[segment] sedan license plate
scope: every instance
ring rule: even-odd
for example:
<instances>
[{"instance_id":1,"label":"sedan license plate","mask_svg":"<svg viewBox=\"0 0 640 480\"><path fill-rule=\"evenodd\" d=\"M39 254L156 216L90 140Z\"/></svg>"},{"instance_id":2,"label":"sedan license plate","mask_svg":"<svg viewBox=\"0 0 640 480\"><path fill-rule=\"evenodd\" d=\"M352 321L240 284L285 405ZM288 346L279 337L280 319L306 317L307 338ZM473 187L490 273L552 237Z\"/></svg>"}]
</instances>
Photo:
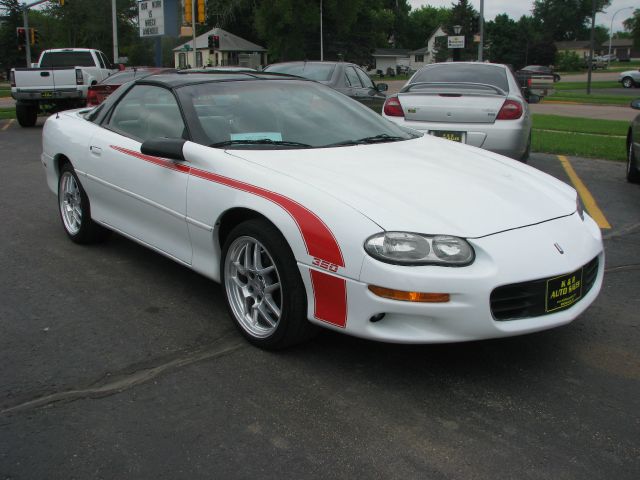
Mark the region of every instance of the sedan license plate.
<instances>
[{"instance_id":1,"label":"sedan license plate","mask_svg":"<svg viewBox=\"0 0 640 480\"><path fill-rule=\"evenodd\" d=\"M435 130L430 132L431 135L453 141L458 142L464 142L464 132L456 131L441 131Z\"/></svg>"},{"instance_id":2,"label":"sedan license plate","mask_svg":"<svg viewBox=\"0 0 640 480\"><path fill-rule=\"evenodd\" d=\"M51 91L44 91L46 92L41 92L41 97L44 98L49 98L54 96L54 93Z\"/></svg>"},{"instance_id":3,"label":"sedan license plate","mask_svg":"<svg viewBox=\"0 0 640 480\"><path fill-rule=\"evenodd\" d=\"M568 308L582 298L583 269L580 269L575 272L557 277L547 280L546 289L546 296L545 309L547 313Z\"/></svg>"}]
</instances>

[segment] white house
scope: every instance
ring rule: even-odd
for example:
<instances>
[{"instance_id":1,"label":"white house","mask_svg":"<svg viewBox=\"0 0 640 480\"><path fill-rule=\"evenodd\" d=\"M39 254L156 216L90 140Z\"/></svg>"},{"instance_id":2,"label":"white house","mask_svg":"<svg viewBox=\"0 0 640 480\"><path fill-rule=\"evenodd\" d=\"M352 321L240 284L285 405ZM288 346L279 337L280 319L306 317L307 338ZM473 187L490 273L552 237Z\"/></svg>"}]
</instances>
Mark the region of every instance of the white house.
<instances>
[{"instance_id":1,"label":"white house","mask_svg":"<svg viewBox=\"0 0 640 480\"><path fill-rule=\"evenodd\" d=\"M192 39L174 48L174 63L176 68L211 66L241 66L254 68L260 65L267 65L267 52L265 48L248 41L220 28L216 28L196 37L196 50L194 59L193 43ZM219 47L213 50L209 48L209 36L219 36Z\"/></svg>"},{"instance_id":2,"label":"white house","mask_svg":"<svg viewBox=\"0 0 640 480\"><path fill-rule=\"evenodd\" d=\"M428 64L435 63L436 47L436 39L439 37L446 37L447 34L440 25L431 35L428 39L426 46L409 52L410 62L409 66L410 70L417 70L423 66Z\"/></svg>"},{"instance_id":3,"label":"white house","mask_svg":"<svg viewBox=\"0 0 640 480\"><path fill-rule=\"evenodd\" d=\"M376 71L381 70L384 74L389 67L395 71L397 66L409 67L409 49L376 49L373 54L376 63L375 66Z\"/></svg>"}]
</instances>

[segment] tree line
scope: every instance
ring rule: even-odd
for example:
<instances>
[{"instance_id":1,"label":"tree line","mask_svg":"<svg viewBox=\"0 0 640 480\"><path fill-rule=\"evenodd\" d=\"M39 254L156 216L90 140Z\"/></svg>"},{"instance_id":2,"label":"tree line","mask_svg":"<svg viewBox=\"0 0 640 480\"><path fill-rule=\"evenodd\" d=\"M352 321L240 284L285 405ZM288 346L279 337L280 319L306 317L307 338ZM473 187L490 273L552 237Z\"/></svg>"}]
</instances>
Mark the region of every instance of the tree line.
<instances>
[{"instance_id":1,"label":"tree line","mask_svg":"<svg viewBox=\"0 0 640 480\"><path fill-rule=\"evenodd\" d=\"M417 49L423 47L432 33L441 25L446 32L453 33L453 25L461 25L467 46L461 53L461 60L477 58L477 44L473 40L479 29L479 14L468 0L454 0L449 8L428 6L412 9L407 0L322 0L324 59L342 59L364 64L372 63L372 52L377 48ZM198 27L198 34L217 26L267 48L271 61L310 59L320 59L320 0L208 0L207 24ZM518 67L528 64L553 64L555 60L554 41L589 39L592 0L534 0L531 13L516 20L503 13L485 24L485 59ZM34 60L43 48L82 47L99 48L110 56L112 49L111 18L111 2L103 0L68 0L63 7L54 1L39 9L31 9L29 16L30 25L38 30L40 41L33 49ZM139 38L137 27L137 0L117 0L119 43L120 55L128 57L130 65L151 65L153 61L153 40ZM24 52L18 50L15 29L23 24L19 0L0 0L3 19L0 29L0 63L2 67L24 66ZM165 66L173 66L172 48L187 39L163 38ZM640 45L640 9L625 24ZM602 43L608 38L608 28L597 26L597 42ZM600 12L610 4L610 0L597 0L597 7ZM438 51L440 60L447 57L446 46Z\"/></svg>"}]
</instances>

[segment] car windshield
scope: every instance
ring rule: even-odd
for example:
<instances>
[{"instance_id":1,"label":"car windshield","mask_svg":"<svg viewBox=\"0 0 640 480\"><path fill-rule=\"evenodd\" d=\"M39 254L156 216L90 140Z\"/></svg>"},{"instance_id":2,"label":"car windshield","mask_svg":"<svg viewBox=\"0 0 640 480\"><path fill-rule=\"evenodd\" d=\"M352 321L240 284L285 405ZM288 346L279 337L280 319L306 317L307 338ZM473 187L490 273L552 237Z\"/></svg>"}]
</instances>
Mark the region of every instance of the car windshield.
<instances>
[{"instance_id":1,"label":"car windshield","mask_svg":"<svg viewBox=\"0 0 640 480\"><path fill-rule=\"evenodd\" d=\"M240 149L313 148L406 140L420 136L417 132L402 128L383 118L365 106L334 90L320 84L299 80L249 80L233 82L211 82L181 87L176 90L180 99L194 142L222 148Z\"/></svg>"},{"instance_id":2,"label":"car windshield","mask_svg":"<svg viewBox=\"0 0 640 480\"><path fill-rule=\"evenodd\" d=\"M453 63L444 63L429 66L418 71L411 80L411 83L428 82L441 82L445 83L460 82L477 83L491 85L499 88L504 91L509 91L507 76L505 68L493 65L475 64Z\"/></svg>"},{"instance_id":3,"label":"car windshield","mask_svg":"<svg viewBox=\"0 0 640 480\"><path fill-rule=\"evenodd\" d=\"M293 63L291 64L277 64L268 67L263 71L271 73L280 73L294 75L317 81L330 81L331 78L335 69L335 64L303 63Z\"/></svg>"}]
</instances>

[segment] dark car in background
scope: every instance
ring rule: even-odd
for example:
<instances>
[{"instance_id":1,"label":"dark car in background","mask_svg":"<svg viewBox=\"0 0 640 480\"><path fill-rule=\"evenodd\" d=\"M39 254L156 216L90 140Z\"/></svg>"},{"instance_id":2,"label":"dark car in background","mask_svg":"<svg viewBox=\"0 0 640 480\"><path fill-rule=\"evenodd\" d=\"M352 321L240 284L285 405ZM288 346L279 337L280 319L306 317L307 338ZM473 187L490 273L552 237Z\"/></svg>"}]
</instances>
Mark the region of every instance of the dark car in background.
<instances>
[{"instance_id":1,"label":"dark car in background","mask_svg":"<svg viewBox=\"0 0 640 480\"><path fill-rule=\"evenodd\" d=\"M533 65L522 67L521 71L534 73L541 74L552 75L555 83L561 81L561 76L554 72L552 68L547 66Z\"/></svg>"},{"instance_id":2,"label":"dark car in background","mask_svg":"<svg viewBox=\"0 0 640 480\"><path fill-rule=\"evenodd\" d=\"M295 62L278 63L267 66L263 71L270 73L277 73L293 75L317 81L326 85L356 100L377 112L380 113L386 99L384 92L388 89L388 85L383 83L376 84L357 64L345 62L314 61L310 62L299 61Z\"/></svg>"},{"instance_id":3,"label":"dark car in background","mask_svg":"<svg viewBox=\"0 0 640 480\"><path fill-rule=\"evenodd\" d=\"M627 180L631 183L640 183L640 165L639 161L640 153L640 113L632 122L629 128L627 138ZM631 102L631 108L638 110L640 110L640 97Z\"/></svg>"},{"instance_id":4,"label":"dark car in background","mask_svg":"<svg viewBox=\"0 0 640 480\"><path fill-rule=\"evenodd\" d=\"M87 95L87 106L92 107L100 104L114 91L124 84L128 82L154 74L163 73L171 73L176 71L176 69L168 68L140 67L134 67L112 75L101 82L95 85L90 86Z\"/></svg>"}]
</instances>

